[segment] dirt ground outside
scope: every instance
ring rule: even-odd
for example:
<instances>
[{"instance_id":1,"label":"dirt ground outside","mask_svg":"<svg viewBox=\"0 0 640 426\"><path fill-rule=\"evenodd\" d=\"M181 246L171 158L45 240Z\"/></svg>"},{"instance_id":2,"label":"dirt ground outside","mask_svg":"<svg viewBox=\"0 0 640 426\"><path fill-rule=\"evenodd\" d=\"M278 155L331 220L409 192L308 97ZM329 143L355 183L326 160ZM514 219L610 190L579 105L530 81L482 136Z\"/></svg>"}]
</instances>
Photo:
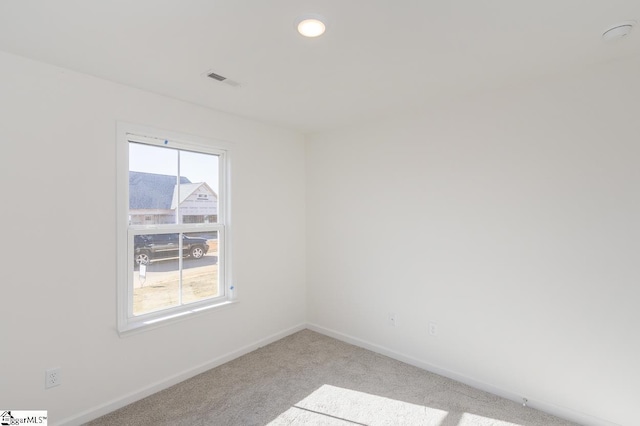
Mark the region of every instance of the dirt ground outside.
<instances>
[{"instance_id":1,"label":"dirt ground outside","mask_svg":"<svg viewBox=\"0 0 640 426\"><path fill-rule=\"evenodd\" d=\"M134 315L146 313L179 305L181 295L183 304L217 296L219 291L218 284L218 259L217 240L208 240L209 250L205 256L199 259L183 258L182 283L182 291L180 296L180 284L178 267L179 263L178 259L171 259L155 261L147 265L146 277L141 278L137 267L133 274L133 307Z\"/></svg>"}]
</instances>

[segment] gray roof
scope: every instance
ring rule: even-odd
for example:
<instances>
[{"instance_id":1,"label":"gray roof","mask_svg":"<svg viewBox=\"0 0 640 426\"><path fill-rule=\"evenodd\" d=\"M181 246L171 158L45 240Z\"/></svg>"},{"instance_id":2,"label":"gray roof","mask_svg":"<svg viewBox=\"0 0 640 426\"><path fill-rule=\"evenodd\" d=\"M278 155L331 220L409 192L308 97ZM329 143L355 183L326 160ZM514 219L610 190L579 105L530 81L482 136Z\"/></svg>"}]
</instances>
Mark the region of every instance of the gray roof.
<instances>
[{"instance_id":1,"label":"gray roof","mask_svg":"<svg viewBox=\"0 0 640 426\"><path fill-rule=\"evenodd\" d=\"M129 209L171 209L174 190L176 183L176 176L129 171ZM191 182L187 177L180 177L180 184L190 184Z\"/></svg>"}]
</instances>

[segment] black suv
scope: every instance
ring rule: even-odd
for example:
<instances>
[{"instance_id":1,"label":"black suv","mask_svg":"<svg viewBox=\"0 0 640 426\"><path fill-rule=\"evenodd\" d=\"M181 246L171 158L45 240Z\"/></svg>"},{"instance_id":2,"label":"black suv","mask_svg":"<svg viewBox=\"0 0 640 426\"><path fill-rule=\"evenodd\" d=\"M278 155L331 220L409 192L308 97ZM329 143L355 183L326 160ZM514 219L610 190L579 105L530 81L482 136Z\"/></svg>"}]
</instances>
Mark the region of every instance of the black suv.
<instances>
[{"instance_id":1,"label":"black suv","mask_svg":"<svg viewBox=\"0 0 640 426\"><path fill-rule=\"evenodd\" d=\"M179 247L179 234L173 233L171 234L159 234L137 235L134 238L134 260L137 265L150 263L153 260L178 257ZM202 258L209 249L206 238L190 237L183 234L182 244L183 252L183 256L189 256L196 259Z\"/></svg>"}]
</instances>

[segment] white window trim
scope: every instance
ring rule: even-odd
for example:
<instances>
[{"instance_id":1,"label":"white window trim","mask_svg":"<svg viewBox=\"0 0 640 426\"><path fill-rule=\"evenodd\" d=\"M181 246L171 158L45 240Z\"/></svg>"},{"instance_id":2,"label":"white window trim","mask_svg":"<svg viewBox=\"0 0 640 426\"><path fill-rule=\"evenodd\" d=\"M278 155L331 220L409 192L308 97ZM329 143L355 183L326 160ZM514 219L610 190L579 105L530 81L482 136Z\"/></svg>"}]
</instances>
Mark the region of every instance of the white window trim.
<instances>
[{"instance_id":1,"label":"white window trim","mask_svg":"<svg viewBox=\"0 0 640 426\"><path fill-rule=\"evenodd\" d=\"M236 296L237 292L232 280L231 271L230 174L230 143L127 123L117 122L117 144L116 151L117 159L116 206L117 222L116 226L117 298L117 331L121 336L152 329L186 319L216 309L225 307L237 302ZM218 231L219 264L219 276L223 283L224 296L191 303L134 317L131 314L132 289L130 272L133 268L133 238L130 234L129 217L129 144L131 140L165 147L164 141L170 141L171 146L180 149L219 155L221 159L219 172L218 207L218 224L213 225ZM162 225L138 225L136 233L164 233L176 232L177 227ZM191 228L198 228L197 224L191 224ZM209 224L202 226L213 227Z\"/></svg>"}]
</instances>

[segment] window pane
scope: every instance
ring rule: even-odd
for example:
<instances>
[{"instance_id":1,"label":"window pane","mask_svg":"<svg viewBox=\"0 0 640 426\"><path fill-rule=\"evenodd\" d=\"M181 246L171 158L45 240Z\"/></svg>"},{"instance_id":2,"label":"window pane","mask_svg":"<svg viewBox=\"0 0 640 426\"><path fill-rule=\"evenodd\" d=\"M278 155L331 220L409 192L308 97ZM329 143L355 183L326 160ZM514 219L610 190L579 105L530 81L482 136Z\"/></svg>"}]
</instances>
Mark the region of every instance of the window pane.
<instances>
[{"instance_id":1,"label":"window pane","mask_svg":"<svg viewBox=\"0 0 640 426\"><path fill-rule=\"evenodd\" d=\"M135 143L129 143L129 223L133 225L148 225L176 223L175 200L177 196L178 150ZM181 182L188 182L185 178L181 176Z\"/></svg>"},{"instance_id":2,"label":"window pane","mask_svg":"<svg viewBox=\"0 0 640 426\"><path fill-rule=\"evenodd\" d=\"M183 260L183 276L182 295L183 303L189 303L208 298L220 296L219 285L218 254L218 243L217 232L214 231L210 232L202 232L186 233L183 241L185 252L188 257Z\"/></svg>"},{"instance_id":3,"label":"window pane","mask_svg":"<svg viewBox=\"0 0 640 426\"><path fill-rule=\"evenodd\" d=\"M203 232L146 234L134 236L133 304L133 314L138 315L214 297L220 296L218 264L218 240L216 231ZM180 274L180 247L182 247L182 274ZM182 235L182 246L179 245Z\"/></svg>"},{"instance_id":4,"label":"window pane","mask_svg":"<svg viewBox=\"0 0 640 426\"><path fill-rule=\"evenodd\" d=\"M180 194L179 209L180 219L179 223L217 223L218 211L218 193L219 188L218 175L219 158L217 155L198 153L186 151L180 151L180 172L183 177L179 190Z\"/></svg>"},{"instance_id":5,"label":"window pane","mask_svg":"<svg viewBox=\"0 0 640 426\"><path fill-rule=\"evenodd\" d=\"M178 255L179 251L179 234L160 234L138 235L134 236L133 302L133 314L138 315L179 305L180 301L180 280Z\"/></svg>"}]
</instances>

